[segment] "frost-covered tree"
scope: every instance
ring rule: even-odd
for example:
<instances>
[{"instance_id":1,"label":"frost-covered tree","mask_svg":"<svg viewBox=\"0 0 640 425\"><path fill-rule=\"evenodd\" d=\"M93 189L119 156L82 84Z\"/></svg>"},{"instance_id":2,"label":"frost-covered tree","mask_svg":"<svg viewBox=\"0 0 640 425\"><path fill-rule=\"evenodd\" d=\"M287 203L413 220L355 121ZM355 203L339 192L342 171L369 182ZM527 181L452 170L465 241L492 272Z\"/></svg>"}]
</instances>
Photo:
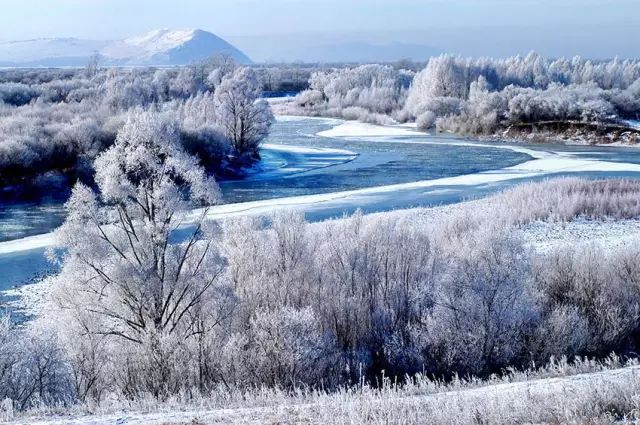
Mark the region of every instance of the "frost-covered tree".
<instances>
[{"instance_id":1,"label":"frost-covered tree","mask_svg":"<svg viewBox=\"0 0 640 425\"><path fill-rule=\"evenodd\" d=\"M181 348L200 337L207 327L199 326L206 316L216 314L216 292L221 290L222 261L217 254L213 229L205 220L206 208L194 215L194 224L180 232L179 241L173 239L191 207L214 204L220 195L214 180L209 178L195 160L180 148L176 126L151 113L133 113L119 133L115 144L98 157L95 164L98 193L83 185L77 185L67 205L68 218L57 234L62 265L57 294L57 304L81 330L79 337L98 335L108 337L110 346L119 346L135 358L132 375L128 376L130 391L141 390L149 391L157 396L177 388L174 363L180 355Z\"/></svg>"},{"instance_id":2,"label":"frost-covered tree","mask_svg":"<svg viewBox=\"0 0 640 425\"><path fill-rule=\"evenodd\" d=\"M207 75L206 82L211 91L215 91L215 89L222 81L225 77L233 73L238 68L238 64L236 62L230 55L224 54L217 54L205 61L204 68L210 70Z\"/></svg>"},{"instance_id":3,"label":"frost-covered tree","mask_svg":"<svg viewBox=\"0 0 640 425\"><path fill-rule=\"evenodd\" d=\"M44 331L36 326L19 327L14 324L9 316L1 315L0 320L0 396L3 401L3 410L7 409L7 404L17 411L47 405L59 404L72 400L73 392L69 370L64 360L63 352L58 342L57 335Z\"/></svg>"},{"instance_id":4,"label":"frost-covered tree","mask_svg":"<svg viewBox=\"0 0 640 425\"><path fill-rule=\"evenodd\" d=\"M215 90L215 97L217 105L217 114L220 125L232 145L236 155L241 156L247 154L253 156L257 155L260 142L266 137L273 120L273 115L268 104L260 99L261 87L254 72L248 68L241 68L224 78Z\"/></svg>"},{"instance_id":5,"label":"frost-covered tree","mask_svg":"<svg viewBox=\"0 0 640 425\"><path fill-rule=\"evenodd\" d=\"M101 57L98 53L94 54L90 57L86 66L86 70L85 71L88 78L91 78L97 75L99 69L99 65Z\"/></svg>"},{"instance_id":6,"label":"frost-covered tree","mask_svg":"<svg viewBox=\"0 0 640 425\"><path fill-rule=\"evenodd\" d=\"M487 371L493 367L507 365L522 354L527 336L527 326L535 317L530 288L531 281L526 251L513 234L503 232L484 222L488 228L465 235L464 240L455 241L446 249L452 251L446 255L447 264L438 279L433 299L434 307L425 320L429 349L437 353L440 362L444 362L445 368L451 368L461 371Z\"/></svg>"},{"instance_id":7,"label":"frost-covered tree","mask_svg":"<svg viewBox=\"0 0 640 425\"><path fill-rule=\"evenodd\" d=\"M432 112L441 119L439 129L468 133L492 133L499 125L508 126L514 123L533 123L541 121L559 121L608 122L615 121L616 116L631 118L638 114L637 93L634 84L640 76L640 66L637 61L609 61L595 62L579 58L547 60L534 52L524 57L512 57L503 59L485 58L464 58L447 55L431 58L425 69L416 75L409 91L402 115L415 119L427 112ZM448 107L457 101L458 108Z\"/></svg>"},{"instance_id":8,"label":"frost-covered tree","mask_svg":"<svg viewBox=\"0 0 640 425\"><path fill-rule=\"evenodd\" d=\"M391 119L386 116L400 109L413 76L411 71L399 70L389 66L372 64L349 68L335 69L328 71L313 72L309 81L309 89L302 92L296 97L295 105L302 109L301 113L326 115L377 123L390 123Z\"/></svg>"}]
</instances>

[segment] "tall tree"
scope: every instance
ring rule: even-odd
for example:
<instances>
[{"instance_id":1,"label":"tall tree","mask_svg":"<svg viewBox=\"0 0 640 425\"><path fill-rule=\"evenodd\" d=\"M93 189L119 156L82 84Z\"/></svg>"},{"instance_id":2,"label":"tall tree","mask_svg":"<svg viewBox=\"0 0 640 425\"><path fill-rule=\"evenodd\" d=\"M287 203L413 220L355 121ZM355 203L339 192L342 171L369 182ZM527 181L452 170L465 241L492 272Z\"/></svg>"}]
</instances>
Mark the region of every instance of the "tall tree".
<instances>
[{"instance_id":1,"label":"tall tree","mask_svg":"<svg viewBox=\"0 0 640 425\"><path fill-rule=\"evenodd\" d=\"M260 100L261 86L253 70L246 68L240 68L223 79L216 89L215 94L218 118L225 134L231 142L234 153L238 156L248 155L257 156L259 144L267 135L273 119L273 115L268 104L264 100Z\"/></svg>"},{"instance_id":2,"label":"tall tree","mask_svg":"<svg viewBox=\"0 0 640 425\"><path fill-rule=\"evenodd\" d=\"M214 311L210 306L223 270L223 263L216 250L211 226L205 221L207 208L198 209L192 226L184 229L186 214L195 207L215 203L220 193L215 181L207 176L195 159L181 150L175 126L153 114L139 112L132 115L118 135L116 143L95 161L96 177L99 194L84 185L77 185L67 205L68 218L57 234L60 246L64 249L60 281L63 285L60 299L61 307L72 311L85 335L100 335L137 351L137 358L147 358L144 368L145 390L158 395L162 394L176 368L171 366L176 348L192 339L197 339L203 332L201 315Z\"/></svg>"}]
</instances>

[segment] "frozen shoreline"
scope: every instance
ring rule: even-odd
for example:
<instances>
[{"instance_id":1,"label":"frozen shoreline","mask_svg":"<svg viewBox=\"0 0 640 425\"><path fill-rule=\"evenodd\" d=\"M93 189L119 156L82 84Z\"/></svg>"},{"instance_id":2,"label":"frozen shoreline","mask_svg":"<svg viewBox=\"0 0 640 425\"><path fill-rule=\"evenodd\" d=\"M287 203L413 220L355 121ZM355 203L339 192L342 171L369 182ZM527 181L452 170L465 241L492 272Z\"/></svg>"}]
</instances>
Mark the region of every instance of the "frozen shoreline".
<instances>
[{"instance_id":1,"label":"frozen shoreline","mask_svg":"<svg viewBox=\"0 0 640 425\"><path fill-rule=\"evenodd\" d=\"M532 157L531 160L511 167L465 175L381 186L345 191L289 197L214 206L209 209L208 218L215 219L245 215L257 215L269 213L279 209L295 209L305 211L313 211L320 208L339 208L346 205L365 205L373 199L377 202L391 198L400 191L406 196L410 196L412 191L423 191L429 189L442 191L450 187L467 187L499 183L560 173L593 172L629 172L640 173L640 164L613 162L581 158L581 153L541 151L513 145L476 143L452 140L451 141L405 140L402 136L421 134L400 126L388 127L336 120L336 128L317 134L323 137L364 137L374 139L380 137L387 141L389 137L399 137L393 143L436 144L482 147L503 149L526 154ZM53 244L53 233L49 233L0 243L0 255L10 254L46 248ZM313 148L278 145L278 149L306 152ZM339 149L328 149L324 152L347 155L356 153ZM304 120L308 117L278 117L282 120ZM201 210L192 212L191 217L196 217Z\"/></svg>"},{"instance_id":2,"label":"frozen shoreline","mask_svg":"<svg viewBox=\"0 0 640 425\"><path fill-rule=\"evenodd\" d=\"M594 245L604 247L611 250L620 249L640 242L640 219L617 220L611 219L596 220L577 218L568 222L535 221L519 229L525 244L537 252L543 254L556 250L573 249L577 247ZM454 204L432 207L414 208L367 214L367 217L380 217L410 220L415 223L426 226L433 221L449 217L465 209L492 207L483 198ZM41 312L50 291L52 281L49 277L39 281L19 286L3 292L2 294L11 298L8 304L14 311L32 316L37 315ZM308 224L314 226L323 226L323 221Z\"/></svg>"}]
</instances>

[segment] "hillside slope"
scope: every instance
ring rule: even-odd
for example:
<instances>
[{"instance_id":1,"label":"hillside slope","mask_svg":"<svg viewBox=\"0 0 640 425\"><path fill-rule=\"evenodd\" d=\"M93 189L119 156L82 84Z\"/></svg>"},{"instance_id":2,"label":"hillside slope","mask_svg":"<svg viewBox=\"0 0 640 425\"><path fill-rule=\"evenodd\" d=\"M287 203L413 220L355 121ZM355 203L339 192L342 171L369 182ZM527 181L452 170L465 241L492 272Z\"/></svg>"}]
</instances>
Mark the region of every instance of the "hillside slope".
<instances>
[{"instance_id":1,"label":"hillside slope","mask_svg":"<svg viewBox=\"0 0 640 425\"><path fill-rule=\"evenodd\" d=\"M244 64L252 62L244 53L218 36L206 31L195 29L174 30L166 29L158 29L143 35L115 41L83 40L72 38L61 38L0 42L0 66L8 67L15 66L81 66L87 63L91 56L98 54L103 64L121 66L160 65L185 65L195 63L217 54L227 54L238 62Z\"/></svg>"}]
</instances>

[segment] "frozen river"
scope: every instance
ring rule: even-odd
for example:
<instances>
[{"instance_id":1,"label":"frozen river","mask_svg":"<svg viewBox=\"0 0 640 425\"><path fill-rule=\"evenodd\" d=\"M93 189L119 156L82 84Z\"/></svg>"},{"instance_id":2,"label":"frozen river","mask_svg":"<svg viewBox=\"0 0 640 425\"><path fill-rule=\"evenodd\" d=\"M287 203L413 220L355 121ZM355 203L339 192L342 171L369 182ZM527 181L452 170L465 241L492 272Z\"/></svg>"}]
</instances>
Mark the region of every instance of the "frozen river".
<instances>
[{"instance_id":1,"label":"frozen river","mask_svg":"<svg viewBox=\"0 0 640 425\"><path fill-rule=\"evenodd\" d=\"M282 118L273 126L271 134L264 147L262 164L245 180L220 182L225 204L211 208L211 218L245 214L263 214L278 208L296 208L304 212L310 221L342 216L359 208L367 212L451 203L488 194L519 182L563 175L576 175L588 177L621 177L640 178L640 149L619 147L611 148L550 145L492 145L454 136L428 135L413 132L407 127L379 127L321 119ZM38 279L52 270L43 253L51 241L50 233L64 218L60 200L51 199L45 203L15 205L0 207L0 291Z\"/></svg>"},{"instance_id":2,"label":"frozen river","mask_svg":"<svg viewBox=\"0 0 640 425\"><path fill-rule=\"evenodd\" d=\"M398 139L418 141L424 138L420 133L413 137L376 137L374 144L370 138L354 139L321 137L315 134L332 128L339 122L332 120L308 119L284 119L276 122L262 150L263 159L258 171L242 181L220 181L224 204L229 204L305 195L321 194L468 174L514 165L529 160L529 156L525 154L489 148L442 145L397 144ZM59 226L64 219L62 200L53 198L39 204L33 203L17 204L0 207L0 242L49 232Z\"/></svg>"}]
</instances>

